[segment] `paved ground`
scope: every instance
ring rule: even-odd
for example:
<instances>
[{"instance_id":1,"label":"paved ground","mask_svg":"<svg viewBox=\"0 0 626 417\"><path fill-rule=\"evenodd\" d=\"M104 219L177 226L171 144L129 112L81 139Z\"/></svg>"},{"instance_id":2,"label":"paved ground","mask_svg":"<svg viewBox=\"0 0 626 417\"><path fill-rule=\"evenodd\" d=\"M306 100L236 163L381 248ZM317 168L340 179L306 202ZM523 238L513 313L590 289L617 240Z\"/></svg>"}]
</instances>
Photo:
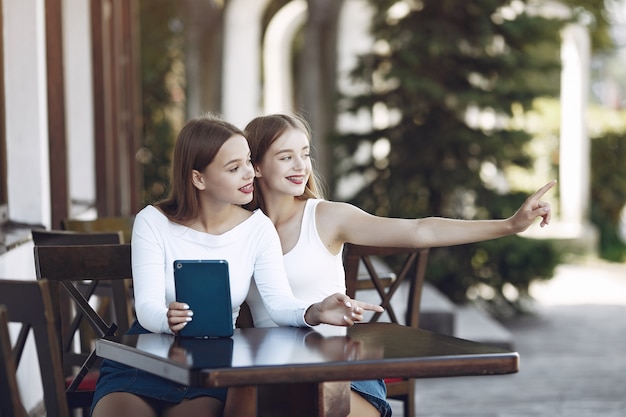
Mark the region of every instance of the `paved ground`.
<instances>
[{"instance_id":1,"label":"paved ground","mask_svg":"<svg viewBox=\"0 0 626 417\"><path fill-rule=\"evenodd\" d=\"M564 265L559 267L556 276L550 281L532 286L532 294L538 301L535 315L519 318L503 324L514 334L515 348L520 354L520 372L514 375L426 379L418 380L416 394L418 406L417 417L626 417L626 265L607 264L596 262L589 262L583 265ZM395 417L403 416L400 402L392 402Z\"/></svg>"}]
</instances>

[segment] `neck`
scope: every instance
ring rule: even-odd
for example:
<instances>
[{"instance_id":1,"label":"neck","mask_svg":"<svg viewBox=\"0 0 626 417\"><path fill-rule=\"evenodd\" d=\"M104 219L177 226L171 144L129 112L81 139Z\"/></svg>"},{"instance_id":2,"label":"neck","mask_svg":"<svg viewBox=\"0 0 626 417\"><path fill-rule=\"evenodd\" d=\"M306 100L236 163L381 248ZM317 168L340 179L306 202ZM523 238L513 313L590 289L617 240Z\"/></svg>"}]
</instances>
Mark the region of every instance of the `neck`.
<instances>
[{"instance_id":1,"label":"neck","mask_svg":"<svg viewBox=\"0 0 626 417\"><path fill-rule=\"evenodd\" d=\"M220 206L201 204L200 211L197 217L193 220L189 226L194 229L212 234L220 234L231 229L232 227L240 221L238 214L239 211L237 206L230 204L218 205Z\"/></svg>"},{"instance_id":2,"label":"neck","mask_svg":"<svg viewBox=\"0 0 626 417\"><path fill-rule=\"evenodd\" d=\"M279 196L269 196L269 198L264 198L265 207L264 213L271 219L275 226L278 226L287 222L300 212L300 207L304 202L291 195L283 195Z\"/></svg>"}]
</instances>

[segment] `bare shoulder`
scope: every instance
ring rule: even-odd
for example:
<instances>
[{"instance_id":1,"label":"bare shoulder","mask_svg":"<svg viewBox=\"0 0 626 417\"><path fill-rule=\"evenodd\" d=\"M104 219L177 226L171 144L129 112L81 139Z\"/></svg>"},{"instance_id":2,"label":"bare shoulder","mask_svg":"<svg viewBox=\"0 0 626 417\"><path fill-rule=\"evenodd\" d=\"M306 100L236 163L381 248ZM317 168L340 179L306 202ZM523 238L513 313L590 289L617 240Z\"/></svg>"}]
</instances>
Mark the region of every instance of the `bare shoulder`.
<instances>
[{"instance_id":1,"label":"bare shoulder","mask_svg":"<svg viewBox=\"0 0 626 417\"><path fill-rule=\"evenodd\" d=\"M346 218L356 215L365 214L365 212L359 208L349 203L324 200L317 205L316 216L318 219L322 219L326 221L342 221Z\"/></svg>"},{"instance_id":2,"label":"bare shoulder","mask_svg":"<svg viewBox=\"0 0 626 417\"><path fill-rule=\"evenodd\" d=\"M322 201L317 208L316 217L319 229L322 223L324 227L333 229L333 233L341 238L345 237L346 234L350 236L349 230L356 228L366 227L368 222L372 221L373 216L356 206L349 203L328 201Z\"/></svg>"}]
</instances>

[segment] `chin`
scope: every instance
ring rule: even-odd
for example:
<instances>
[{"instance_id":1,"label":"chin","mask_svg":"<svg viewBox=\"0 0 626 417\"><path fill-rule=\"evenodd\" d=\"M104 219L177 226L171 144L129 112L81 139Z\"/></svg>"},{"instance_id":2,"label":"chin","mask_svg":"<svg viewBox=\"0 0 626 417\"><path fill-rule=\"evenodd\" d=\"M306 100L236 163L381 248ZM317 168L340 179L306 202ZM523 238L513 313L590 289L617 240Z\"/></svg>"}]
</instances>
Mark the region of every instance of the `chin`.
<instances>
[{"instance_id":1,"label":"chin","mask_svg":"<svg viewBox=\"0 0 626 417\"><path fill-rule=\"evenodd\" d=\"M239 202L235 203L236 204L241 205L245 205L251 202L253 198L252 199L252 195L251 195L248 197L241 198Z\"/></svg>"}]
</instances>

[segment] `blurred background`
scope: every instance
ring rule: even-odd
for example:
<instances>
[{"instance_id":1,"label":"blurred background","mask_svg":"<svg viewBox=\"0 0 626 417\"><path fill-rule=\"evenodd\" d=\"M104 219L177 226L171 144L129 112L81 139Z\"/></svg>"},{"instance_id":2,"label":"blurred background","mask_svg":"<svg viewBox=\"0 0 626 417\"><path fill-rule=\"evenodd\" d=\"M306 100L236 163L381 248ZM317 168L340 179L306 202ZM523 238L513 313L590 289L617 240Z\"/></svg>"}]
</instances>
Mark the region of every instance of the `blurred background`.
<instances>
[{"instance_id":1,"label":"blurred background","mask_svg":"<svg viewBox=\"0 0 626 417\"><path fill-rule=\"evenodd\" d=\"M504 314L521 310L531 281L551 278L555 267L569 256L591 255L619 263L625 258L626 148L626 65L626 4L620 0L514 1L479 0L460 3L455 1L279 0L92 0L33 0L18 2L3 0L3 131L0 162L0 219L5 225L5 248L12 245L14 225L37 225L58 229L62 219L130 215L165 195L172 145L184 121L205 112L217 113L241 128L256 115L278 112L302 114L314 128L314 161L326 181L327 198L352 202L375 214L402 217L444 216L469 219L500 218L510 216L528 194L555 177L560 182L549 194L555 217L551 227L495 241L434 250L429 263L428 279L453 300L487 299Z\"/></svg>"},{"instance_id":2,"label":"blurred background","mask_svg":"<svg viewBox=\"0 0 626 417\"><path fill-rule=\"evenodd\" d=\"M277 112L298 113L307 119L313 128L314 162L326 181L327 198L351 202L377 215L400 217L442 216L469 219L509 217L529 193L555 177L560 182L545 198L552 203L554 214L552 225L495 241L432 250L426 279L454 302L480 301L495 317L509 317L529 312L531 284L552 279L559 264L590 258L621 264L626 259L626 3L622 0L471 0L63 0L2 0L0 115L0 272L4 276L32 276L32 251L22 247L32 226L58 230L63 219L131 215L168 193L167 177L174 140L184 121L206 112L217 113L241 128L255 116Z\"/></svg>"},{"instance_id":3,"label":"blurred background","mask_svg":"<svg viewBox=\"0 0 626 417\"><path fill-rule=\"evenodd\" d=\"M177 132L186 119L206 111L217 112L241 128L256 115L277 112L301 113L314 129L315 162L326 180L328 198L352 202L375 214L402 217L443 216L480 219L510 216L528 194L552 178L559 178L559 187L547 196L555 210L555 222L547 229L495 241L434 250L429 263L428 279L456 302L478 297L495 301L501 314L522 309L530 281L549 278L566 255L592 252L612 261L624 261L624 205L626 201L625 107L625 5L619 1L525 2L521 1L341 1L140 1L139 5L142 94L142 146L138 153L143 175L143 204L164 196L170 149Z\"/></svg>"}]
</instances>

